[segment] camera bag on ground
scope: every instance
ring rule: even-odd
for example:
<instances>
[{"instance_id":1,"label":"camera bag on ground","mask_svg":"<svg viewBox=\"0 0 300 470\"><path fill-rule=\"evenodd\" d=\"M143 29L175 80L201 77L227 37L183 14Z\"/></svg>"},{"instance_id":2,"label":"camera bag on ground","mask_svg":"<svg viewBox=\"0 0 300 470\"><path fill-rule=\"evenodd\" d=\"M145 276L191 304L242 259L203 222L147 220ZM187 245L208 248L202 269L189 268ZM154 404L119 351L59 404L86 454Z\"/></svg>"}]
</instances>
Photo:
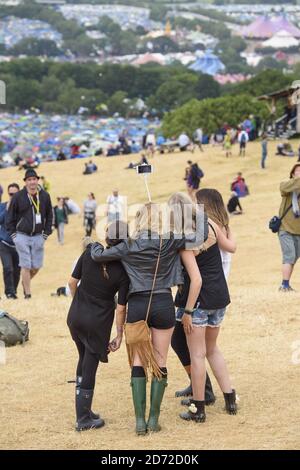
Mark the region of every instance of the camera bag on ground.
<instances>
[{"instance_id":1,"label":"camera bag on ground","mask_svg":"<svg viewBox=\"0 0 300 470\"><path fill-rule=\"evenodd\" d=\"M12 316L6 312L0 310L0 341L3 341L7 347L16 345L17 344L23 344L29 340L29 329L27 321L21 321Z\"/></svg>"}]
</instances>

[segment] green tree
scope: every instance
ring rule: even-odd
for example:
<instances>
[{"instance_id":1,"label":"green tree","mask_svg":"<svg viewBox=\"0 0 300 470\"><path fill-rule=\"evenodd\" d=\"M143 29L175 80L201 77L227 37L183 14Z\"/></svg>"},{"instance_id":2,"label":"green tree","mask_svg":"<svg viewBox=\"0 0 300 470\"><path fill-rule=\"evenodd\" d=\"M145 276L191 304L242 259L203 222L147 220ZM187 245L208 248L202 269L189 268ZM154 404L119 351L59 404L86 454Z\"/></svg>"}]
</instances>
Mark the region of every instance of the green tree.
<instances>
[{"instance_id":1,"label":"green tree","mask_svg":"<svg viewBox=\"0 0 300 470\"><path fill-rule=\"evenodd\" d=\"M213 133L225 123L225 122L232 126L236 126L251 114L259 115L263 120L268 116L269 111L264 103L256 100L248 95L239 95L235 96L226 96L214 99L207 99L200 101L194 99L183 106L170 113L166 114L163 121L162 131L167 138L173 135L177 135L184 130L191 136L196 128L200 126L203 128L204 132L209 134Z\"/></svg>"},{"instance_id":2,"label":"green tree","mask_svg":"<svg viewBox=\"0 0 300 470\"><path fill-rule=\"evenodd\" d=\"M200 75L195 86L195 97L199 100L207 98L212 98L219 97L221 93L221 87L218 82L215 81L211 76L206 74L201 74L203 75Z\"/></svg>"},{"instance_id":3,"label":"green tree","mask_svg":"<svg viewBox=\"0 0 300 470\"><path fill-rule=\"evenodd\" d=\"M126 116L128 109L130 100L129 100L126 92L120 91L116 91L111 97L108 101L107 103L108 109L110 114L113 115L117 113L122 116Z\"/></svg>"},{"instance_id":4,"label":"green tree","mask_svg":"<svg viewBox=\"0 0 300 470\"><path fill-rule=\"evenodd\" d=\"M7 87L7 104L10 109L19 109L23 110L33 108L31 107L40 108L42 101L41 87L40 83L36 80L13 79L8 82Z\"/></svg>"},{"instance_id":5,"label":"green tree","mask_svg":"<svg viewBox=\"0 0 300 470\"><path fill-rule=\"evenodd\" d=\"M278 61L274 58L270 56L266 57L260 61L256 68L258 72L264 71L270 69L281 71L285 68L288 68L288 64L284 61Z\"/></svg>"},{"instance_id":6,"label":"green tree","mask_svg":"<svg viewBox=\"0 0 300 470\"><path fill-rule=\"evenodd\" d=\"M31 56L40 56L55 57L61 55L62 53L61 49L59 49L56 43L52 40L42 39L38 40L34 38L27 38L22 40L9 50L9 53L14 56L24 55Z\"/></svg>"}]
</instances>

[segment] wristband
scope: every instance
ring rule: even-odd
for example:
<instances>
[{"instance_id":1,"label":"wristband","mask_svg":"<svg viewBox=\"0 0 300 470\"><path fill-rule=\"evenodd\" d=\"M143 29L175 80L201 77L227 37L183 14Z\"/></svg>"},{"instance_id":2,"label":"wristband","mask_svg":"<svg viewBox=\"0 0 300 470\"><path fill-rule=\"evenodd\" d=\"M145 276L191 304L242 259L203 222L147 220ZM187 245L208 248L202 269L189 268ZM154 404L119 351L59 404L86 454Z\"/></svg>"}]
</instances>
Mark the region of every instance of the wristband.
<instances>
[{"instance_id":1,"label":"wristband","mask_svg":"<svg viewBox=\"0 0 300 470\"><path fill-rule=\"evenodd\" d=\"M194 311L195 310L186 309L185 307L184 312L184 313L192 316Z\"/></svg>"}]
</instances>

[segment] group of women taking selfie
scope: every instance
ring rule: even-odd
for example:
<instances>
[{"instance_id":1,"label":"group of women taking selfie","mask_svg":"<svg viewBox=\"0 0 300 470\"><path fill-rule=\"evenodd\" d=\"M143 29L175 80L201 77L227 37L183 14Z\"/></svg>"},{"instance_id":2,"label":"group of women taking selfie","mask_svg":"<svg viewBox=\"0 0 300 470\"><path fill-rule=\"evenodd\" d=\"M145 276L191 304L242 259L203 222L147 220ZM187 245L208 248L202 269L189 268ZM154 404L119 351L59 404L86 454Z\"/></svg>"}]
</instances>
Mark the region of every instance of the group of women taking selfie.
<instances>
[{"instance_id":1,"label":"group of women taking selfie","mask_svg":"<svg viewBox=\"0 0 300 470\"><path fill-rule=\"evenodd\" d=\"M131 372L131 387L137 435L160 431L159 417L164 394L168 380L167 357L171 345L187 373L190 382L187 388L176 392L176 396L183 397L182 404L187 408L179 415L182 420L203 423L206 419L205 406L213 405L216 400L206 368L206 358L224 396L225 409L228 414L237 414L235 391L232 386L224 357L216 343L230 298L226 281L230 268L230 254L235 252L236 244L230 229L228 216L220 193L212 189L202 189L196 194L197 204L184 193L176 193L168 201L168 231L165 227L163 212L160 205L151 203L142 206L136 215L134 231L130 233L126 223L119 221L113 222L108 226L106 234L106 248L99 243L88 243L76 265L69 283L73 298L67 321L73 339L78 350L79 357L76 374L76 431L103 427L104 419L91 410L97 369L100 362L108 362L108 353L119 350L124 335ZM146 417L147 385L150 381L150 412ZM116 323L116 337L111 341L111 334L114 318Z\"/></svg>"}]
</instances>

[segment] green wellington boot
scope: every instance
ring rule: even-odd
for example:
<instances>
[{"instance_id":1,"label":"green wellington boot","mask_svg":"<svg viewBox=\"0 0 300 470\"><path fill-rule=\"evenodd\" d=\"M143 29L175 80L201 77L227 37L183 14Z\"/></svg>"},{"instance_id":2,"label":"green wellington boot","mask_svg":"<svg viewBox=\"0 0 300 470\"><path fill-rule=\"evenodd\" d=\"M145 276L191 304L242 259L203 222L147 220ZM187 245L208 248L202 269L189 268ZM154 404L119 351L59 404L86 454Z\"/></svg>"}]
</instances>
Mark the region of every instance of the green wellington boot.
<instances>
[{"instance_id":1,"label":"green wellington boot","mask_svg":"<svg viewBox=\"0 0 300 470\"><path fill-rule=\"evenodd\" d=\"M136 419L136 435L145 435L147 432L147 428L145 419L146 405L146 377L132 377L131 380L132 394L135 413Z\"/></svg>"},{"instance_id":2,"label":"green wellington boot","mask_svg":"<svg viewBox=\"0 0 300 470\"><path fill-rule=\"evenodd\" d=\"M153 377L151 385L151 400L150 411L147 426L148 431L153 432L158 432L162 429L158 422L159 417L160 413L160 409L165 390L167 383L167 378L158 379Z\"/></svg>"}]
</instances>

